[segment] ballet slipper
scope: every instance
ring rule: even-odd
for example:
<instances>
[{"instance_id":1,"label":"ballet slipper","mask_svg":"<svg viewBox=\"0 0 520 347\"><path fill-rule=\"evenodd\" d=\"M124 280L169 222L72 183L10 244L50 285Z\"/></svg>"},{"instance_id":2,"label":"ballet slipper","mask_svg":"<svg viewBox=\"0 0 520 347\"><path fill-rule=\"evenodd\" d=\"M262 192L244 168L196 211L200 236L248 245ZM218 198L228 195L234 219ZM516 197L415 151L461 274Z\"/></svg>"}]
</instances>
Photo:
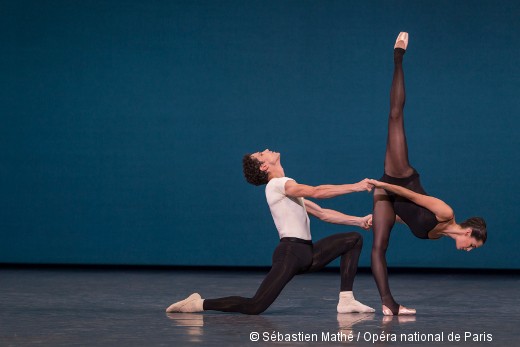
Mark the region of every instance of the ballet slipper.
<instances>
[{"instance_id":1,"label":"ballet slipper","mask_svg":"<svg viewBox=\"0 0 520 347\"><path fill-rule=\"evenodd\" d=\"M201 296L197 293L194 293L187 298L181 301L175 303L169 306L166 310L167 313L176 312L186 312L183 308L183 307L196 300L201 300Z\"/></svg>"},{"instance_id":2,"label":"ballet slipper","mask_svg":"<svg viewBox=\"0 0 520 347\"><path fill-rule=\"evenodd\" d=\"M375 312L374 309L363 304L356 300L355 299L352 291L341 291L339 295L339 301L337 307L337 313L362 313Z\"/></svg>"},{"instance_id":3,"label":"ballet slipper","mask_svg":"<svg viewBox=\"0 0 520 347\"><path fill-rule=\"evenodd\" d=\"M400 33L397 38L394 46L394 50L396 48L401 48L405 50L406 50L408 43L408 37L409 37L408 33L404 32L400 32Z\"/></svg>"},{"instance_id":4,"label":"ballet slipper","mask_svg":"<svg viewBox=\"0 0 520 347\"><path fill-rule=\"evenodd\" d=\"M402 306L399 307L398 315L412 315L416 314L416 310L414 309L409 309ZM382 306L383 314L387 316L390 316L394 315L392 311L385 305Z\"/></svg>"},{"instance_id":5,"label":"ballet slipper","mask_svg":"<svg viewBox=\"0 0 520 347\"><path fill-rule=\"evenodd\" d=\"M353 300L346 304L338 304L337 308L337 312L341 314L346 313L371 313L376 311L372 308L357 301L358 300Z\"/></svg>"}]
</instances>

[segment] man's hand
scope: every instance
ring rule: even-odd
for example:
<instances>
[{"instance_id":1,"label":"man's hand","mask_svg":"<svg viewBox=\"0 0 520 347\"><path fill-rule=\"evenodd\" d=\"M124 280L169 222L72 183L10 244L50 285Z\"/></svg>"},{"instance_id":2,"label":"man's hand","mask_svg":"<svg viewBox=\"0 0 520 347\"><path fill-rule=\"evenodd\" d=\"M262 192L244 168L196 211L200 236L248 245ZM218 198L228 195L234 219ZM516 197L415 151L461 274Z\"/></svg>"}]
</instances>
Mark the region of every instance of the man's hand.
<instances>
[{"instance_id":1,"label":"man's hand","mask_svg":"<svg viewBox=\"0 0 520 347\"><path fill-rule=\"evenodd\" d=\"M362 192L366 190L369 194L371 192L374 187L374 184L370 182L373 181L375 181L367 178L365 178L365 179L355 184L355 191L358 192Z\"/></svg>"},{"instance_id":2,"label":"man's hand","mask_svg":"<svg viewBox=\"0 0 520 347\"><path fill-rule=\"evenodd\" d=\"M371 187L372 185L372 189L377 188L384 188L385 183L383 182L378 181L373 179L367 179L367 185L368 183Z\"/></svg>"},{"instance_id":3,"label":"man's hand","mask_svg":"<svg viewBox=\"0 0 520 347\"><path fill-rule=\"evenodd\" d=\"M369 231L371 231L370 230L372 226L372 214L370 214L364 217L360 217L359 222L359 226L363 229Z\"/></svg>"}]
</instances>

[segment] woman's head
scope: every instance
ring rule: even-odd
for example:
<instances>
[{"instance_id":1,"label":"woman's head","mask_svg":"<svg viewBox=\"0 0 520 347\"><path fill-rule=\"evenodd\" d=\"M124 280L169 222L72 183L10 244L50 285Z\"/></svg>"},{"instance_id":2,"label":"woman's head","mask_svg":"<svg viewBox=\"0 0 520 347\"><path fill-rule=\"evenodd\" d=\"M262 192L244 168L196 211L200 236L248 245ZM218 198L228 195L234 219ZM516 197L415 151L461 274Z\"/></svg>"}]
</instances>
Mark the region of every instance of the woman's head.
<instances>
[{"instance_id":1,"label":"woman's head","mask_svg":"<svg viewBox=\"0 0 520 347\"><path fill-rule=\"evenodd\" d=\"M487 235L486 224L482 218L478 217L472 217L462 223L458 224L465 233L456 239L456 243L457 249L470 251L472 249L477 248L481 246L485 243L487 239Z\"/></svg>"}]
</instances>

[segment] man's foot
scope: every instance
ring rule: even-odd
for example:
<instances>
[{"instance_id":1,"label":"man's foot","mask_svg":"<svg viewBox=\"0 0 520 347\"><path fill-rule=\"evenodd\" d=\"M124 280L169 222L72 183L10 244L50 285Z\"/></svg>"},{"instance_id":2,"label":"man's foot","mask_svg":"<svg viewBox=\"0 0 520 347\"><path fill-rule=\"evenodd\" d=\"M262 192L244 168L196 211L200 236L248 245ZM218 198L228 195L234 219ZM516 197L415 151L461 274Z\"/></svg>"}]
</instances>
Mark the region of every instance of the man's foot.
<instances>
[{"instance_id":1,"label":"man's foot","mask_svg":"<svg viewBox=\"0 0 520 347\"><path fill-rule=\"evenodd\" d=\"M178 302L173 304L166 309L166 313L177 312L199 312L203 311L203 301L204 301L198 293L194 293L184 300Z\"/></svg>"},{"instance_id":2,"label":"man's foot","mask_svg":"<svg viewBox=\"0 0 520 347\"><path fill-rule=\"evenodd\" d=\"M402 306L399 306L398 316L399 315L414 315L416 314L416 310L414 309L409 309ZM382 306L383 314L387 316L391 316L394 315L393 313L387 306L383 305Z\"/></svg>"},{"instance_id":3,"label":"man's foot","mask_svg":"<svg viewBox=\"0 0 520 347\"><path fill-rule=\"evenodd\" d=\"M408 33L404 32L400 32L400 33L397 38L394 46L394 50L396 48L400 48L406 50L408 43Z\"/></svg>"},{"instance_id":4,"label":"man's foot","mask_svg":"<svg viewBox=\"0 0 520 347\"><path fill-rule=\"evenodd\" d=\"M354 299L354 297L351 291L340 292L340 297L339 302L337 308L337 313L366 313L375 312L374 309L363 304Z\"/></svg>"}]
</instances>

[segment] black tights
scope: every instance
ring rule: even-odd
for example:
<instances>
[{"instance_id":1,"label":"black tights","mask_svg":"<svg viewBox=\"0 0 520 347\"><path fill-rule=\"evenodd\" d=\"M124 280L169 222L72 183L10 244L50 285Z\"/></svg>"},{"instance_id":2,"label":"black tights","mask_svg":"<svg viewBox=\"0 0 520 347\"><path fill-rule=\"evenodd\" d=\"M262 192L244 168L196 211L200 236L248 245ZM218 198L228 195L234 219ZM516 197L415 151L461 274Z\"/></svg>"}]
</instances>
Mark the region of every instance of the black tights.
<instances>
[{"instance_id":1,"label":"black tights","mask_svg":"<svg viewBox=\"0 0 520 347\"><path fill-rule=\"evenodd\" d=\"M331 235L320 240L313 244L308 244L292 241L285 242L285 237L276 248L273 254L272 263L272 268L260 286L253 298L248 298L236 296L204 300L203 309L227 312L237 312L254 315L264 312L275 300L288 282L296 275L314 272L321 269L337 258L341 256L340 266L341 278L341 291L351 291L363 243L362 236L356 232L349 232ZM296 238L296 241L304 241Z\"/></svg>"},{"instance_id":2,"label":"black tights","mask_svg":"<svg viewBox=\"0 0 520 347\"><path fill-rule=\"evenodd\" d=\"M395 64L390 96L390 113L388 123L388 133L385 160L385 174L397 178L409 177L414 172L408 161L408 151L404 127L403 111L405 103L405 97L404 74L402 64L403 57L405 50L398 48L394 50L394 64ZM376 188L373 199L373 223L372 227L374 239L371 256L371 267L382 301L394 314L398 314L399 306L392 297L389 287L386 258L386 252L389 242L390 234L396 218L393 206L385 190Z\"/></svg>"}]
</instances>

